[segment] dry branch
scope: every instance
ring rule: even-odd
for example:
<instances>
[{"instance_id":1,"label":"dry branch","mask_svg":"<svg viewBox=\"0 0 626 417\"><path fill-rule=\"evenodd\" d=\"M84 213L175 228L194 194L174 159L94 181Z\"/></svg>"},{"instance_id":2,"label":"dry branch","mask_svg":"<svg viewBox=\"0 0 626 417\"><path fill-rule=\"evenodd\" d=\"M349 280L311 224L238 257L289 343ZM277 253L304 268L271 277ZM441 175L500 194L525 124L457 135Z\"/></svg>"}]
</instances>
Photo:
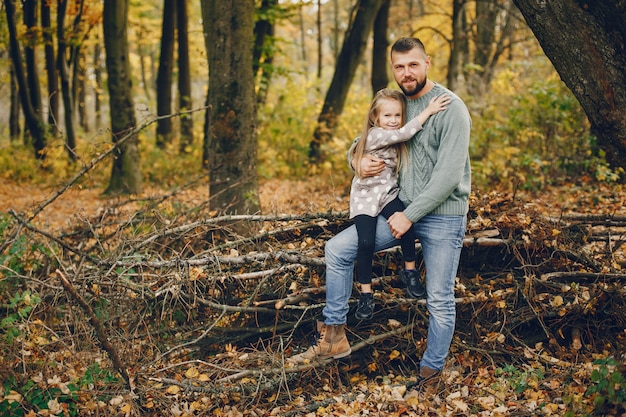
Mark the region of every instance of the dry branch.
<instances>
[{"instance_id":1,"label":"dry branch","mask_svg":"<svg viewBox=\"0 0 626 417\"><path fill-rule=\"evenodd\" d=\"M101 322L96 316L92 308L78 292L61 271L58 268L55 272L65 289L80 306L85 312L89 318L89 321L96 331L96 335L102 347L107 353L111 360L115 368L125 380L130 391L134 392L134 381L128 373L127 368L123 363L113 344L111 343Z\"/></svg>"}]
</instances>

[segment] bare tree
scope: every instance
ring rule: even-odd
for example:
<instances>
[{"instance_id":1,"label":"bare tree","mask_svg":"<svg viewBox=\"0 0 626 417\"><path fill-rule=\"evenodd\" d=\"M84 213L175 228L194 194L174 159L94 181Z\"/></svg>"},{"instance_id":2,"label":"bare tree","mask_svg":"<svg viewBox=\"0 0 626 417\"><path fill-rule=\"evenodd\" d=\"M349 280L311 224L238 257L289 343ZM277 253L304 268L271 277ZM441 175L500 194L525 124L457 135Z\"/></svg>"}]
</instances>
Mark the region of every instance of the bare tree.
<instances>
[{"instance_id":1,"label":"bare tree","mask_svg":"<svg viewBox=\"0 0 626 417\"><path fill-rule=\"evenodd\" d=\"M47 76L48 86L47 92L48 96L48 123L51 127L51 131L56 134L58 131L57 127L59 111L59 82L54 47L53 30L51 26L51 18L50 3L44 0L41 4L41 16L42 34L44 42L45 60L45 67Z\"/></svg>"},{"instance_id":2,"label":"bare tree","mask_svg":"<svg viewBox=\"0 0 626 417\"><path fill-rule=\"evenodd\" d=\"M320 114L317 121L317 126L314 132L314 136L309 147L309 159L312 164L318 164L324 160L322 145L328 142L334 133L336 127L338 116L342 113L346 98L357 68L363 54L376 17L380 8L385 0L359 0L354 9L354 16L347 30L342 48L336 63L335 71Z\"/></svg>"},{"instance_id":3,"label":"bare tree","mask_svg":"<svg viewBox=\"0 0 626 417\"><path fill-rule=\"evenodd\" d=\"M180 118L180 141L179 148L180 152L189 152L190 148L194 141L193 130L193 119L191 113L184 113L192 108L191 85L191 73L189 51L187 0L176 2L177 7L176 11L178 40L178 79L179 101L179 110L183 112Z\"/></svg>"},{"instance_id":4,"label":"bare tree","mask_svg":"<svg viewBox=\"0 0 626 417\"><path fill-rule=\"evenodd\" d=\"M372 90L374 94L381 89L387 87L389 80L387 72L388 64L387 50L389 45L387 35L389 12L391 4L391 0L385 0L379 10L374 23L373 34L373 44L371 70L371 80Z\"/></svg>"},{"instance_id":5,"label":"bare tree","mask_svg":"<svg viewBox=\"0 0 626 417\"><path fill-rule=\"evenodd\" d=\"M172 83L173 61L175 40L176 6L176 0L165 0L164 5L162 22L161 43L161 48L157 78L156 82L157 98L157 116L163 116L168 115L172 113ZM164 148L172 142L173 132L172 119L168 117L158 119L156 133L156 143L159 148Z\"/></svg>"},{"instance_id":6,"label":"bare tree","mask_svg":"<svg viewBox=\"0 0 626 417\"><path fill-rule=\"evenodd\" d=\"M66 57L68 46L65 37L65 33L64 26L68 0L58 0L57 16L57 36L58 48L57 65L61 82L61 89L64 107L66 138L66 147L71 161L76 161L77 157L76 152L76 141L75 126L73 114L74 104L70 86L70 78L68 64Z\"/></svg>"},{"instance_id":7,"label":"bare tree","mask_svg":"<svg viewBox=\"0 0 626 417\"><path fill-rule=\"evenodd\" d=\"M261 104L265 102L273 70L274 49L275 41L274 37L276 16L280 6L277 0L262 0L261 6L257 13L259 17L255 24L254 31L254 44L253 67L253 72L258 82L257 102Z\"/></svg>"},{"instance_id":8,"label":"bare tree","mask_svg":"<svg viewBox=\"0 0 626 417\"><path fill-rule=\"evenodd\" d=\"M13 0L4 0L9 35L9 48L13 66L17 87L19 93L25 120L25 126L33 137L33 141L36 159L45 159L44 149L46 144L48 131L47 127L42 118L40 112L41 102L33 103L33 97L36 102L38 95L31 95L29 88L29 83L26 76L23 62L17 35L17 30L15 18L15 9ZM38 88L38 80L36 85Z\"/></svg>"},{"instance_id":9,"label":"bare tree","mask_svg":"<svg viewBox=\"0 0 626 417\"><path fill-rule=\"evenodd\" d=\"M253 0L202 0L202 11L209 70L209 84L208 101L209 107L208 136L206 140L208 144L208 166L209 170L211 207L220 212L229 213L254 213L260 209L258 189L256 127L257 121L253 69L253 31L255 6Z\"/></svg>"},{"instance_id":10,"label":"bare tree","mask_svg":"<svg viewBox=\"0 0 626 417\"><path fill-rule=\"evenodd\" d=\"M106 191L107 194L139 194L142 190L142 180L139 165L138 135L130 133L136 124L132 94L131 70L129 60L127 32L129 0L104 0L103 20L104 38L110 102L110 115L112 135L112 139L118 148L113 159L112 170L109 185Z\"/></svg>"}]
</instances>

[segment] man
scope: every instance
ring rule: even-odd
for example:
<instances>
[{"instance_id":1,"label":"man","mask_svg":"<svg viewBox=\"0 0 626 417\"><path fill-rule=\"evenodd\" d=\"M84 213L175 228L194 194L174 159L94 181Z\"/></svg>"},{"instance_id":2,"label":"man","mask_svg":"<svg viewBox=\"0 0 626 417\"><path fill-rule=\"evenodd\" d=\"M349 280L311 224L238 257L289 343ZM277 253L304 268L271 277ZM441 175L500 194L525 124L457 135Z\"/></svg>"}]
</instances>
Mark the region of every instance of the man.
<instances>
[{"instance_id":1,"label":"man","mask_svg":"<svg viewBox=\"0 0 626 417\"><path fill-rule=\"evenodd\" d=\"M421 244L426 273L427 307L430 315L426 350L420 362L419 379L422 384L436 381L445 364L454 331L456 313L454 297L454 286L465 232L471 181L471 171L468 151L471 125L469 113L462 100L446 88L428 79L428 72L431 62L421 41L415 38L400 38L391 47L391 63L395 80L408 99L406 120L410 120L426 108L431 98L447 93L452 99L447 109L430 117L416 137L407 142L409 157L400 173L400 198L406 206L405 211L395 213L385 222L384 217L378 216L376 235L376 251L398 245L398 239L412 227ZM326 305L323 310L324 321L317 322L319 337L306 352L289 358L290 363L301 363L308 360L345 357L351 353L345 330L353 281L352 273L357 251L357 235L355 227L351 226L328 241L325 249L326 263ZM366 176L374 176L382 172L384 161L366 155L361 162L361 168ZM413 295L423 293L423 288L418 276L411 276L401 271L409 293Z\"/></svg>"}]
</instances>

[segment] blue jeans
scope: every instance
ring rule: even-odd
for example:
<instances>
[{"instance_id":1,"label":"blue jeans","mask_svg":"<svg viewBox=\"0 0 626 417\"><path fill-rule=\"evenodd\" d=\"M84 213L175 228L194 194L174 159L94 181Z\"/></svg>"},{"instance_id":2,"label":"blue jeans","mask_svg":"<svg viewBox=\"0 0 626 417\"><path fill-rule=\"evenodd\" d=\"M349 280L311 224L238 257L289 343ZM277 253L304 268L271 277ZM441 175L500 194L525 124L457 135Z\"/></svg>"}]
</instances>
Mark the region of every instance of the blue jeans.
<instances>
[{"instance_id":1,"label":"blue jeans","mask_svg":"<svg viewBox=\"0 0 626 417\"><path fill-rule=\"evenodd\" d=\"M426 273L427 308L430 313L427 346L419 366L425 366L440 371L444 366L454 332L456 313L454 294L454 287L466 226L466 216L434 215L427 215L412 226L421 244ZM353 270L358 248L358 239L355 226L350 226L328 241L325 248L326 272L326 304L323 311L325 325L333 325L346 323L353 283ZM393 238L384 217L379 215L377 224L375 250L379 251L397 245L400 241Z\"/></svg>"}]
</instances>

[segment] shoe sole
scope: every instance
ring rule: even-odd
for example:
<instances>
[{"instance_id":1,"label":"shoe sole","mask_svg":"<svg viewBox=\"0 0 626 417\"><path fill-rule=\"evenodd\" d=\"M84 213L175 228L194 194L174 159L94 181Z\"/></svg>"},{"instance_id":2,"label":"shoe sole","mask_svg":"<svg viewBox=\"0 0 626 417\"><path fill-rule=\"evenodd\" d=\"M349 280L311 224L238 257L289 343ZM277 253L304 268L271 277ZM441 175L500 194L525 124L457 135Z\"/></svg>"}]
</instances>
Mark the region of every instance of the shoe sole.
<instances>
[{"instance_id":1,"label":"shoe sole","mask_svg":"<svg viewBox=\"0 0 626 417\"><path fill-rule=\"evenodd\" d=\"M334 355L332 355L332 358L336 359L340 359L346 357L350 355L352 351L350 347L346 352L342 352L338 354Z\"/></svg>"},{"instance_id":2,"label":"shoe sole","mask_svg":"<svg viewBox=\"0 0 626 417\"><path fill-rule=\"evenodd\" d=\"M354 314L355 318L359 320L368 320L373 318L373 314L371 315L366 316L362 316L356 313Z\"/></svg>"},{"instance_id":3,"label":"shoe sole","mask_svg":"<svg viewBox=\"0 0 626 417\"><path fill-rule=\"evenodd\" d=\"M411 292L407 286L406 289L407 289L407 293L413 298L421 298L425 296L425 289L421 292L419 294L415 294ZM407 285L407 284L406 280L403 275L399 275L399 278L401 282L405 285Z\"/></svg>"},{"instance_id":4,"label":"shoe sole","mask_svg":"<svg viewBox=\"0 0 626 417\"><path fill-rule=\"evenodd\" d=\"M407 286L407 293L413 298L421 298L425 295L425 291L418 294L415 294L410 291Z\"/></svg>"}]
</instances>

